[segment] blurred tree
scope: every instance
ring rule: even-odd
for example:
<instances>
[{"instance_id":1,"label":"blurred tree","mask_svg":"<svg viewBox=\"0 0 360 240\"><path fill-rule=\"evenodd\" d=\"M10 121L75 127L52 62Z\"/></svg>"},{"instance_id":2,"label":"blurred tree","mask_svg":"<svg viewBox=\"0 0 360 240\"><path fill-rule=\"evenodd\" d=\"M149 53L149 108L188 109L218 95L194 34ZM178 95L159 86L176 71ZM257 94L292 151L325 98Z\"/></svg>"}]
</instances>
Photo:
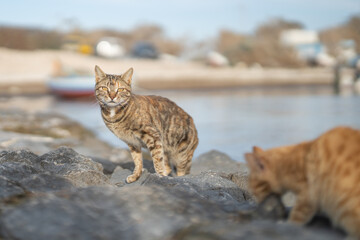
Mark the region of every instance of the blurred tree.
<instances>
[{"instance_id":1,"label":"blurred tree","mask_svg":"<svg viewBox=\"0 0 360 240\"><path fill-rule=\"evenodd\" d=\"M164 30L160 26L154 25L140 25L133 30L129 33L133 43L137 42L138 41L146 41L151 43L158 49L160 53L165 53L175 55L179 55L182 51L184 48L183 44L179 41L173 40L166 37L165 34Z\"/></svg>"},{"instance_id":2,"label":"blurred tree","mask_svg":"<svg viewBox=\"0 0 360 240\"><path fill-rule=\"evenodd\" d=\"M180 41L174 40L167 38L162 28L156 25L141 25L128 32L122 32L117 30L105 29L90 31L84 31L77 22L75 22L71 19L64 22L65 27L60 26L57 31L46 30L30 28L0 26L0 47L4 47L24 50L45 49L59 49L66 45L73 43L76 44L85 44L95 46L100 39L104 37L114 37L119 39L124 46L125 49L129 51L137 41L147 41L151 43L162 53L166 53L176 55L180 55L184 48L184 44Z\"/></svg>"},{"instance_id":3,"label":"blurred tree","mask_svg":"<svg viewBox=\"0 0 360 240\"><path fill-rule=\"evenodd\" d=\"M139 25L130 32L130 33L135 40L142 41L149 41L156 40L164 37L164 33L163 29L159 26L155 25Z\"/></svg>"},{"instance_id":4,"label":"blurred tree","mask_svg":"<svg viewBox=\"0 0 360 240\"><path fill-rule=\"evenodd\" d=\"M266 37L270 38L279 39L278 38L282 31L292 29L302 29L303 25L302 24L298 22L285 20L280 18L276 18L262 24L256 29L255 36L262 37Z\"/></svg>"},{"instance_id":5,"label":"blurred tree","mask_svg":"<svg viewBox=\"0 0 360 240\"><path fill-rule=\"evenodd\" d=\"M27 50L42 49L58 49L61 47L62 39L62 35L55 31L51 31L36 29L28 29L16 27L0 27L0 46L10 48Z\"/></svg>"},{"instance_id":6,"label":"blurred tree","mask_svg":"<svg viewBox=\"0 0 360 240\"><path fill-rule=\"evenodd\" d=\"M238 34L228 31L221 31L218 40L217 49L229 59L232 64L236 64L239 62L243 62L249 65L257 63L267 67L302 67L306 64L298 58L294 50L281 44L279 40L279 36L282 31L289 29L298 29L303 27L299 22L294 22L281 19L274 19L259 26L256 30L254 35L245 36L245 35Z\"/></svg>"},{"instance_id":7,"label":"blurred tree","mask_svg":"<svg viewBox=\"0 0 360 240\"><path fill-rule=\"evenodd\" d=\"M342 40L350 39L354 40L354 41L356 45L356 49L357 53L360 53L360 15L357 15L350 17L345 23L339 26L324 30L320 32L320 39L326 46L330 54L335 55L338 53L336 51L339 44Z\"/></svg>"}]
</instances>

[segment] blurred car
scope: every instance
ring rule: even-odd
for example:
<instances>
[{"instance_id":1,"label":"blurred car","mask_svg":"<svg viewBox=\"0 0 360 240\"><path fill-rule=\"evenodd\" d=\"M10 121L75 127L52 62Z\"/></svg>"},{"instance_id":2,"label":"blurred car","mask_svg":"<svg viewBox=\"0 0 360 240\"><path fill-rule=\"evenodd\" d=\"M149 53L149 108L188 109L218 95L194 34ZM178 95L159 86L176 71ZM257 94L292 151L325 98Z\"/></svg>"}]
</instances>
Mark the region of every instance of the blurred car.
<instances>
[{"instance_id":1,"label":"blurred car","mask_svg":"<svg viewBox=\"0 0 360 240\"><path fill-rule=\"evenodd\" d=\"M132 49L132 55L135 57L140 58L157 59L159 56L159 54L155 46L152 44L148 42L136 42Z\"/></svg>"}]
</instances>

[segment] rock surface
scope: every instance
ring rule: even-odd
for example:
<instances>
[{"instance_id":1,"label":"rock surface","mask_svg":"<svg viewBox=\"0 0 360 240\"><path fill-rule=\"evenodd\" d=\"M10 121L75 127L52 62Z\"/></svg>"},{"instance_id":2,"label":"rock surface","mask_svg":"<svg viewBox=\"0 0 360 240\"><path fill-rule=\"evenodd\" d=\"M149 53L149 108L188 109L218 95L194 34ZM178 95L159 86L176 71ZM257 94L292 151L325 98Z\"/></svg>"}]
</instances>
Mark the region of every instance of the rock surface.
<instances>
[{"instance_id":1,"label":"rock surface","mask_svg":"<svg viewBox=\"0 0 360 240\"><path fill-rule=\"evenodd\" d=\"M107 159L114 158L126 159L130 160L130 156L126 150L118 149L114 149L110 146L102 141L98 140L93 133L76 122L58 114L50 113L27 113L22 111L12 110L0 110L0 150L9 150L28 149L36 154L41 155L62 146L70 147L78 152L87 156Z\"/></svg>"},{"instance_id":2,"label":"rock surface","mask_svg":"<svg viewBox=\"0 0 360 240\"><path fill-rule=\"evenodd\" d=\"M214 151L205 154L194 160L192 174L181 177L162 177L154 173L152 162L145 159L143 173L139 180L130 184L125 184L125 179L132 172L134 165L126 150L114 149L98 140L90 133L78 129L71 135L54 136L54 132L48 133L44 130L48 127L60 128L74 123L60 116L47 115L31 117L23 113L6 113L0 123L0 148L5 151L0 152L0 239L129 239L133 240L150 239L267 239L342 239L344 235L340 232L334 230L327 224L313 224L309 227L301 227L284 223L287 212L278 196L271 196L260 205L256 205L247 187L247 170L244 164L238 163L222 153ZM20 121L17 117L29 120L24 126L7 123L7 121ZM62 143L68 143L71 147L58 147ZM40 119L40 123L31 122L33 118ZM23 134L19 129L26 129ZM87 140L83 140L82 136L86 136ZM78 154L77 149L83 151Z\"/></svg>"},{"instance_id":3,"label":"rock surface","mask_svg":"<svg viewBox=\"0 0 360 240\"><path fill-rule=\"evenodd\" d=\"M204 171L217 171L227 173L243 172L247 172L248 171L245 164L237 162L232 159L227 155L218 151L214 150L211 151L206 153L199 156L198 158L194 159L192 165L191 170L191 174L198 174Z\"/></svg>"}]
</instances>

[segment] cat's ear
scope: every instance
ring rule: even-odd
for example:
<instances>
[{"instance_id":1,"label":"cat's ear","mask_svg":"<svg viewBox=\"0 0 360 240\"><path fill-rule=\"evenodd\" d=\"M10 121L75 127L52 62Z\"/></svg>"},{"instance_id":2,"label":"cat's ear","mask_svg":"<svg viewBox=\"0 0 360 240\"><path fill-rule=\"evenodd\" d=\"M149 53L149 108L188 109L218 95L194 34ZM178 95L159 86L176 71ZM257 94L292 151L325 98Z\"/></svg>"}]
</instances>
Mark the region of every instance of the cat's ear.
<instances>
[{"instance_id":1,"label":"cat's ear","mask_svg":"<svg viewBox=\"0 0 360 240\"><path fill-rule=\"evenodd\" d=\"M133 73L133 68L129 68L122 76L122 80L126 82L130 87L131 85L131 84Z\"/></svg>"},{"instance_id":2,"label":"cat's ear","mask_svg":"<svg viewBox=\"0 0 360 240\"><path fill-rule=\"evenodd\" d=\"M266 160L263 156L262 158L262 153L264 153L264 150L259 147L255 146L253 148L253 153L246 153L245 156L246 162L247 162L250 169L255 172L261 172L265 170L266 164Z\"/></svg>"},{"instance_id":3,"label":"cat's ear","mask_svg":"<svg viewBox=\"0 0 360 240\"><path fill-rule=\"evenodd\" d=\"M250 170L255 173L263 171L265 167L264 164L261 159L257 157L254 153L245 153L245 159L247 163Z\"/></svg>"},{"instance_id":4,"label":"cat's ear","mask_svg":"<svg viewBox=\"0 0 360 240\"><path fill-rule=\"evenodd\" d=\"M95 68L95 76L96 82L100 81L100 80L105 78L106 76L106 75L99 66L96 65Z\"/></svg>"},{"instance_id":5,"label":"cat's ear","mask_svg":"<svg viewBox=\"0 0 360 240\"><path fill-rule=\"evenodd\" d=\"M264 151L262 148L255 146L253 148L253 153L258 155L259 154L263 153Z\"/></svg>"}]
</instances>

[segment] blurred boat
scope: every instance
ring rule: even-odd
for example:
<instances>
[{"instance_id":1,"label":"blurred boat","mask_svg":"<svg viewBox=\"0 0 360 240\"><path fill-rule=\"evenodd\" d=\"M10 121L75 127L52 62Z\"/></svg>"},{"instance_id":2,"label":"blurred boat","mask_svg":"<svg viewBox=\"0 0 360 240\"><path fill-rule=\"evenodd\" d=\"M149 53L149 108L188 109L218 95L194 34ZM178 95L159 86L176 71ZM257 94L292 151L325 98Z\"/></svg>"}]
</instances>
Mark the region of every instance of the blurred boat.
<instances>
[{"instance_id":1,"label":"blurred boat","mask_svg":"<svg viewBox=\"0 0 360 240\"><path fill-rule=\"evenodd\" d=\"M48 82L48 86L52 93L60 97L67 98L72 98L89 97L94 95L94 89L95 83L94 76L79 76L73 75L75 76L54 77L50 78Z\"/></svg>"}]
</instances>

